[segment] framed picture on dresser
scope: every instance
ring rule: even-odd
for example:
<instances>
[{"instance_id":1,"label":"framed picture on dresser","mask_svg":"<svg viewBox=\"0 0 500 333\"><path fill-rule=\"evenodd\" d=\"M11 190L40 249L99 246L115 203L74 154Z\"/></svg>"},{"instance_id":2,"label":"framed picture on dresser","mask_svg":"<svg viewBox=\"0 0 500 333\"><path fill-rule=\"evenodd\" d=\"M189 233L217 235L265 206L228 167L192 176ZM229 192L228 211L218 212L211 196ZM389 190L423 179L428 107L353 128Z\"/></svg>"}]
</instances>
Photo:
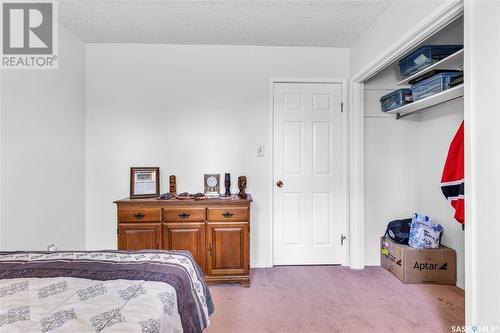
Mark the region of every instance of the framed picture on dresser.
<instances>
[{"instance_id":1,"label":"framed picture on dresser","mask_svg":"<svg viewBox=\"0 0 500 333\"><path fill-rule=\"evenodd\" d=\"M159 174L160 172L159 167L130 167L130 198L141 198L158 197L160 194Z\"/></svg>"}]
</instances>

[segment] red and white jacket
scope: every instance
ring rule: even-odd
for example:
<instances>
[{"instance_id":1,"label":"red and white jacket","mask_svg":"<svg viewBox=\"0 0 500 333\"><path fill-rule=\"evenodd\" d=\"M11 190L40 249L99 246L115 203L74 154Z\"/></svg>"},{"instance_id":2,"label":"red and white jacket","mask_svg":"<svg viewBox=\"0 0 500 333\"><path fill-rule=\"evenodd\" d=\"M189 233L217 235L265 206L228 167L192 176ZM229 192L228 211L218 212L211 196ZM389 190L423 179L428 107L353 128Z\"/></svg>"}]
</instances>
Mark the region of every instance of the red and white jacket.
<instances>
[{"instance_id":1,"label":"red and white jacket","mask_svg":"<svg viewBox=\"0 0 500 333\"><path fill-rule=\"evenodd\" d=\"M450 145L448 154L444 168L441 181L441 188L444 195L455 209L454 217L459 223L464 224L465 220L464 186L464 122L462 122Z\"/></svg>"}]
</instances>

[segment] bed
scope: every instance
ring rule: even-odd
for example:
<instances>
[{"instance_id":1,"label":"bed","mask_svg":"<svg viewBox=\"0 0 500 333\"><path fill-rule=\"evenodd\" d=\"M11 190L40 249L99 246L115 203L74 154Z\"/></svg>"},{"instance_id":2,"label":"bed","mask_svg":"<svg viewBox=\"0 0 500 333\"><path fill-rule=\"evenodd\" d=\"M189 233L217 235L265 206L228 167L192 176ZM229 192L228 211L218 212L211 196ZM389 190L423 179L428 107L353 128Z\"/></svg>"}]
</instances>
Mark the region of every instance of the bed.
<instances>
[{"instance_id":1,"label":"bed","mask_svg":"<svg viewBox=\"0 0 500 333\"><path fill-rule=\"evenodd\" d=\"M214 309L210 294L200 269L189 252L181 251L151 251L82 251L60 252L0 252L0 332L141 332L148 333L179 332L200 332L209 325L209 316Z\"/></svg>"}]
</instances>

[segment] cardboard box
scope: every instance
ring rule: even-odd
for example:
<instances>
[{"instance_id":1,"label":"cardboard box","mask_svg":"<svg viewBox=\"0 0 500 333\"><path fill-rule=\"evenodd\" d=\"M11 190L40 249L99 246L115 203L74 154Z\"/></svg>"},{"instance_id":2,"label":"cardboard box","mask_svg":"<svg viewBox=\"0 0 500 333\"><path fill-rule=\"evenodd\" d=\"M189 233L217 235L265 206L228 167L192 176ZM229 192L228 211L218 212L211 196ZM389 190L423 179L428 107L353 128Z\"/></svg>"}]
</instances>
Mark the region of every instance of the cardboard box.
<instances>
[{"instance_id":1,"label":"cardboard box","mask_svg":"<svg viewBox=\"0 0 500 333\"><path fill-rule=\"evenodd\" d=\"M381 265L404 283L411 284L427 283L456 285L456 251L443 245L436 249L415 249L408 246L396 243L389 238L381 237Z\"/></svg>"}]
</instances>

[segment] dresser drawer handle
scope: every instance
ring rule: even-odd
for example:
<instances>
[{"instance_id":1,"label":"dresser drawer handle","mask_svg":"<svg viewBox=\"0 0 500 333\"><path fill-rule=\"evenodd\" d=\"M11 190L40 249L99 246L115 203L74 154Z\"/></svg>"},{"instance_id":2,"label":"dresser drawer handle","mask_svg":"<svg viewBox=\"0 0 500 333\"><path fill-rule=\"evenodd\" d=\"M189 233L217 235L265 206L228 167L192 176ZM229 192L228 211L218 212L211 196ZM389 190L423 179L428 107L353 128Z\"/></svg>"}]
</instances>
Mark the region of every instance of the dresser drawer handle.
<instances>
[{"instance_id":1,"label":"dresser drawer handle","mask_svg":"<svg viewBox=\"0 0 500 333\"><path fill-rule=\"evenodd\" d=\"M137 219L142 219L146 216L145 215L141 213L137 213L133 216Z\"/></svg>"},{"instance_id":2,"label":"dresser drawer handle","mask_svg":"<svg viewBox=\"0 0 500 333\"><path fill-rule=\"evenodd\" d=\"M190 217L192 215L185 213L181 213L183 214L178 214L178 217L182 219L185 219Z\"/></svg>"},{"instance_id":3,"label":"dresser drawer handle","mask_svg":"<svg viewBox=\"0 0 500 333\"><path fill-rule=\"evenodd\" d=\"M231 218L234 214L235 213L226 212L222 214L224 217L225 218Z\"/></svg>"}]
</instances>

